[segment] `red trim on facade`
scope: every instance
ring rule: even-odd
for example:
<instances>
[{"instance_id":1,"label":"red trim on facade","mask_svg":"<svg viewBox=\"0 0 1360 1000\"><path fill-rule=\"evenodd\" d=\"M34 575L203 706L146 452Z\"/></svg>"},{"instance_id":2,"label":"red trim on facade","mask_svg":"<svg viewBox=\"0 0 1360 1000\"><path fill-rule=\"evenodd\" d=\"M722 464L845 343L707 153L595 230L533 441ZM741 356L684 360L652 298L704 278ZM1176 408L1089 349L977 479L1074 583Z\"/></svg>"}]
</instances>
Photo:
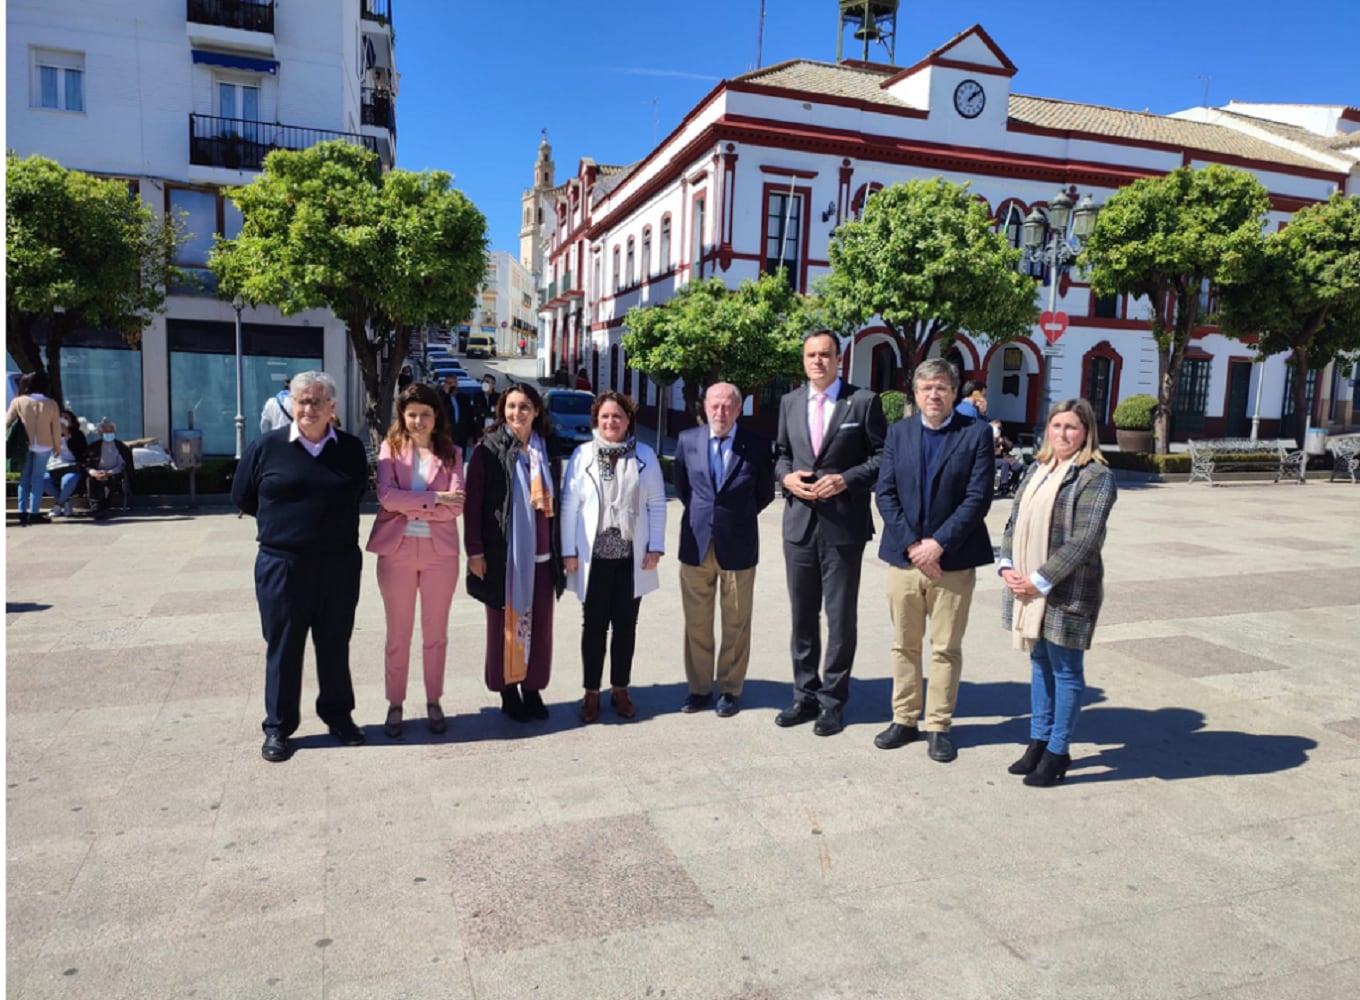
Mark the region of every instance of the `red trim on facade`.
<instances>
[{"instance_id":1,"label":"red trim on facade","mask_svg":"<svg viewBox=\"0 0 1360 1000\"><path fill-rule=\"evenodd\" d=\"M922 60L884 81L880 86L884 89L914 74L927 65L938 65L956 68L969 68L978 67L975 71L997 75L1014 76L1018 69L979 24L974 24L925 56ZM1003 68L991 67L980 64L968 63L949 59L945 54L971 36L977 36L997 59Z\"/></svg>"},{"instance_id":2,"label":"red trim on facade","mask_svg":"<svg viewBox=\"0 0 1360 1000\"><path fill-rule=\"evenodd\" d=\"M818 171L763 164L759 167L760 173L805 179L811 179L818 176Z\"/></svg>"},{"instance_id":3,"label":"red trim on facade","mask_svg":"<svg viewBox=\"0 0 1360 1000\"><path fill-rule=\"evenodd\" d=\"M765 250L766 230L771 194L793 194L801 197L802 214L799 251L799 266L795 284L798 291L806 291L809 264L808 249L812 213L811 198L811 187L801 187L765 182L762 187L762 194L758 219L758 230L757 245L759 249L758 261L760 266L761 273L767 273Z\"/></svg>"},{"instance_id":4,"label":"red trim on facade","mask_svg":"<svg viewBox=\"0 0 1360 1000\"><path fill-rule=\"evenodd\" d=\"M932 65L939 67L955 69L981 75L998 76L1008 78L1014 77L1018 71L1012 66L1008 69L967 61L942 58L933 61Z\"/></svg>"},{"instance_id":5,"label":"red trim on facade","mask_svg":"<svg viewBox=\"0 0 1360 1000\"><path fill-rule=\"evenodd\" d=\"M696 204L702 200L705 218L701 219L701 223L706 223L708 210L707 187L691 192L689 204L690 210L689 214L691 229L691 234L687 248L691 273L693 273L696 262L695 258L697 249L698 278L703 279L703 263L706 258L705 249L703 226L695 227L694 220Z\"/></svg>"},{"instance_id":6,"label":"red trim on facade","mask_svg":"<svg viewBox=\"0 0 1360 1000\"><path fill-rule=\"evenodd\" d=\"M1084 353L1081 362L1081 396L1089 401L1091 394L1089 362L1094 358L1105 358L1111 361L1110 390L1110 416L1112 416L1113 408L1121 399L1120 384L1122 373L1122 357L1106 339L1100 342ZM1113 426L1109 420L1100 422L1100 428L1105 429Z\"/></svg>"},{"instance_id":7,"label":"red trim on facade","mask_svg":"<svg viewBox=\"0 0 1360 1000\"><path fill-rule=\"evenodd\" d=\"M836 224L837 228L847 217L851 200L850 189L855 168L847 157L843 160L839 168L838 189L836 203Z\"/></svg>"}]
</instances>

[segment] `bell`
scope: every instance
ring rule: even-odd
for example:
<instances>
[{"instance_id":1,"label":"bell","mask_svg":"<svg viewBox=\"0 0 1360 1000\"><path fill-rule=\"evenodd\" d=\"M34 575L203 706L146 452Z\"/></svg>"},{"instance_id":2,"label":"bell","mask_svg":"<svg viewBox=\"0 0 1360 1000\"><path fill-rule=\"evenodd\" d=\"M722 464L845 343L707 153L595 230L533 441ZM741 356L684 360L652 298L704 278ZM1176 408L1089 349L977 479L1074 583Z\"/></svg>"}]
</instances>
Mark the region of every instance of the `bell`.
<instances>
[{"instance_id":1,"label":"bell","mask_svg":"<svg viewBox=\"0 0 1360 1000\"><path fill-rule=\"evenodd\" d=\"M853 36L856 40L863 41L877 41L881 39L882 33L877 27L876 23L872 14L867 14L864 24L855 32Z\"/></svg>"}]
</instances>

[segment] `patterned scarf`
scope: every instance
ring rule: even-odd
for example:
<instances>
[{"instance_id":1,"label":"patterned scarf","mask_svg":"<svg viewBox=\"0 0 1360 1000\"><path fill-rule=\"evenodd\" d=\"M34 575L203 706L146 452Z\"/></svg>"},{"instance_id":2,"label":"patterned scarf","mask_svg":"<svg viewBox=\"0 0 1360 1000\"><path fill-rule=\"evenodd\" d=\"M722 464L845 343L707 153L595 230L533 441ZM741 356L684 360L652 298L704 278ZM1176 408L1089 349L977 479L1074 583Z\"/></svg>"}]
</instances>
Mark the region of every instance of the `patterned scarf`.
<instances>
[{"instance_id":1,"label":"patterned scarf","mask_svg":"<svg viewBox=\"0 0 1360 1000\"><path fill-rule=\"evenodd\" d=\"M597 535L610 528L617 529L624 540L631 541L638 503L639 489L639 476L635 438L630 436L620 443L606 442L596 430L592 444L595 451L596 463L600 478L600 510Z\"/></svg>"},{"instance_id":2,"label":"patterned scarf","mask_svg":"<svg viewBox=\"0 0 1360 1000\"><path fill-rule=\"evenodd\" d=\"M511 486L512 494L511 534L507 547L506 595L504 620L504 670L506 684L519 683L525 679L532 646L532 605L536 570L537 514L553 517L553 492L547 452L542 438L534 432L527 446L521 446L515 457Z\"/></svg>"}]
</instances>

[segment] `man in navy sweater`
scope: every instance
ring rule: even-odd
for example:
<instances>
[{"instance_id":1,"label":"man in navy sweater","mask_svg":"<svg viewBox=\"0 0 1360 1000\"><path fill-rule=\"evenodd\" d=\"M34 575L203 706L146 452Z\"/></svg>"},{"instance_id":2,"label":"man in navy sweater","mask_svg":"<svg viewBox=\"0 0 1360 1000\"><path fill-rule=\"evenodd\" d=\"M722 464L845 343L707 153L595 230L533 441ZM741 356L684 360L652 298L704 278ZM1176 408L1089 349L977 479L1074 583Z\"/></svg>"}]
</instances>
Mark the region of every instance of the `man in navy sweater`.
<instances>
[{"instance_id":1,"label":"man in navy sweater","mask_svg":"<svg viewBox=\"0 0 1360 1000\"><path fill-rule=\"evenodd\" d=\"M333 427L337 390L334 380L322 371L296 374L290 382L294 423L256 438L243 454L233 482L232 500L245 513L256 517L259 548L255 570L256 592L267 649L263 759L279 763L291 757L290 737L299 725L304 650L309 630L316 656L319 690L315 709L334 736L347 746L362 745L366 737L353 721L354 696L349 666L349 645L358 600L362 562L358 536L360 501L367 488L367 457L362 441Z\"/></svg>"}]
</instances>

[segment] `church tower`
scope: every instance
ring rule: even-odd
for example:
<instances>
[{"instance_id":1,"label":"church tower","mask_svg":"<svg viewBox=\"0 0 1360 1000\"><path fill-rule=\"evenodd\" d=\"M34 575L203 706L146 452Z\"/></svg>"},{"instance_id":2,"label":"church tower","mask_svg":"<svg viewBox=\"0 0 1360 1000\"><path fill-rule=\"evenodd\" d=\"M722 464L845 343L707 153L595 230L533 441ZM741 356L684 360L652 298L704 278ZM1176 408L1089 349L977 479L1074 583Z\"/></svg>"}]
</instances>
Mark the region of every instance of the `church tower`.
<instances>
[{"instance_id":1,"label":"church tower","mask_svg":"<svg viewBox=\"0 0 1360 1000\"><path fill-rule=\"evenodd\" d=\"M522 198L522 224L520 234L520 263L538 280L542 277L544 262L544 241L545 211L549 209L548 193L554 186L555 165L552 159L552 149L544 128L539 146L534 170L533 187L524 191Z\"/></svg>"}]
</instances>

